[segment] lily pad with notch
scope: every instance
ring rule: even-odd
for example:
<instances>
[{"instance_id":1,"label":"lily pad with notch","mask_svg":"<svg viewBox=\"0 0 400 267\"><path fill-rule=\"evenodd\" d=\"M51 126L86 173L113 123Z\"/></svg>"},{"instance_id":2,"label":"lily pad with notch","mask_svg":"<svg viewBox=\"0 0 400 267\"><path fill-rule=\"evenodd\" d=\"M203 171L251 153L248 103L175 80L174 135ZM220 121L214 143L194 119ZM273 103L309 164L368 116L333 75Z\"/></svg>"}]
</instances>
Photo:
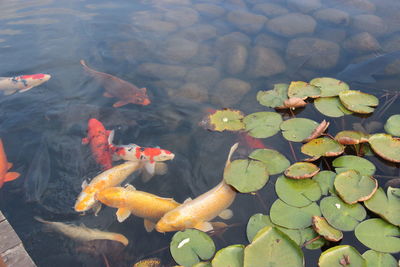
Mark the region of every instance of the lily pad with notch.
<instances>
[{"instance_id":1,"label":"lily pad with notch","mask_svg":"<svg viewBox=\"0 0 400 267\"><path fill-rule=\"evenodd\" d=\"M220 249L215 255L211 263L213 267L227 267L225 266L234 267L242 267L243 265L244 251L245 246L243 245L237 244L239 245L231 245L227 247Z\"/></svg>"},{"instance_id":2,"label":"lily pad with notch","mask_svg":"<svg viewBox=\"0 0 400 267\"><path fill-rule=\"evenodd\" d=\"M369 139L369 143L373 151L381 157L389 161L399 163L400 161L400 139L394 138L391 135L379 133L380 134L375 134L371 135Z\"/></svg>"},{"instance_id":3,"label":"lily pad with notch","mask_svg":"<svg viewBox=\"0 0 400 267\"><path fill-rule=\"evenodd\" d=\"M335 136L335 140L344 145L353 145L363 143L367 143L369 138L369 135L359 131L354 131L346 130L340 132Z\"/></svg>"},{"instance_id":4,"label":"lily pad with notch","mask_svg":"<svg viewBox=\"0 0 400 267\"><path fill-rule=\"evenodd\" d=\"M341 246L336 246L328 249L321 254L318 263L318 267L341 267L345 266L350 267L367 267L366 261L361 255L354 247L347 245L339 245Z\"/></svg>"},{"instance_id":5,"label":"lily pad with notch","mask_svg":"<svg viewBox=\"0 0 400 267\"><path fill-rule=\"evenodd\" d=\"M331 241L336 242L340 241L343 237L343 233L339 230L338 230L333 227L327 222L325 218L318 216L313 216L312 219L312 224L313 228L318 234L322 236L327 240Z\"/></svg>"},{"instance_id":6,"label":"lily pad with notch","mask_svg":"<svg viewBox=\"0 0 400 267\"><path fill-rule=\"evenodd\" d=\"M312 157L313 161L321 157L322 156L329 157L333 156L337 156L343 153L345 147L339 143L337 141L327 137L323 137L315 139L314 139L305 144L301 147L301 152L307 155Z\"/></svg>"},{"instance_id":7,"label":"lily pad with notch","mask_svg":"<svg viewBox=\"0 0 400 267\"><path fill-rule=\"evenodd\" d=\"M354 90L348 90L344 91L339 92L339 98L340 100L347 109L355 113L368 114L373 112L375 107L379 104L379 99L373 95Z\"/></svg>"},{"instance_id":8,"label":"lily pad with notch","mask_svg":"<svg viewBox=\"0 0 400 267\"><path fill-rule=\"evenodd\" d=\"M344 172L350 170L355 170L357 171L362 175L372 176L375 173L376 169L375 165L368 160L361 157L356 156L352 155L347 155L336 158L331 164L335 167L335 171L338 173Z\"/></svg>"},{"instance_id":9,"label":"lily pad with notch","mask_svg":"<svg viewBox=\"0 0 400 267\"><path fill-rule=\"evenodd\" d=\"M284 173L288 178L297 179L305 179L310 178L317 174L320 170L315 164L307 162L296 162L287 168Z\"/></svg>"},{"instance_id":10,"label":"lily pad with notch","mask_svg":"<svg viewBox=\"0 0 400 267\"><path fill-rule=\"evenodd\" d=\"M309 97L312 98L316 98L320 97L321 93L321 91L319 87L313 85L303 81L292 81L289 86L288 91L288 97L291 98L293 97L305 99Z\"/></svg>"},{"instance_id":11,"label":"lily pad with notch","mask_svg":"<svg viewBox=\"0 0 400 267\"><path fill-rule=\"evenodd\" d=\"M368 250L362 254L363 258L367 261L367 266L376 267L398 267L397 261L396 260L392 255L388 253L384 253L372 250Z\"/></svg>"},{"instance_id":12,"label":"lily pad with notch","mask_svg":"<svg viewBox=\"0 0 400 267\"><path fill-rule=\"evenodd\" d=\"M256 112L246 116L243 120L243 122L245 125L245 129L251 137L260 138L266 138L275 135L279 130L279 126L282 122L282 118L280 114L273 112Z\"/></svg>"},{"instance_id":13,"label":"lily pad with notch","mask_svg":"<svg viewBox=\"0 0 400 267\"><path fill-rule=\"evenodd\" d=\"M400 136L400 114L396 114L389 117L384 127L385 131L389 134L395 136Z\"/></svg>"},{"instance_id":14,"label":"lily pad with notch","mask_svg":"<svg viewBox=\"0 0 400 267\"><path fill-rule=\"evenodd\" d=\"M342 116L351 114L354 113L344 107L338 97L322 97L314 100L314 104L316 109L321 113L329 117L342 117Z\"/></svg>"},{"instance_id":15,"label":"lily pad with notch","mask_svg":"<svg viewBox=\"0 0 400 267\"><path fill-rule=\"evenodd\" d=\"M238 110L229 109L225 109L223 110L218 110L212 114L208 115L207 119L206 120L206 125L207 129L214 131L219 131L221 132L226 130L231 131L237 131L241 130L245 128L245 124L242 121L244 117L243 113L242 112Z\"/></svg>"},{"instance_id":16,"label":"lily pad with notch","mask_svg":"<svg viewBox=\"0 0 400 267\"><path fill-rule=\"evenodd\" d=\"M301 246L305 246L305 248L312 250L320 249L320 248L326 244L327 244L327 240L323 238L311 227L308 227L303 229L299 229L301 237Z\"/></svg>"},{"instance_id":17,"label":"lily pad with notch","mask_svg":"<svg viewBox=\"0 0 400 267\"><path fill-rule=\"evenodd\" d=\"M332 78L326 77L321 77L319 78L315 78L310 81L310 84L315 86L319 88L321 92L321 97L329 97L338 96L341 91L344 91L349 90L349 85L343 81Z\"/></svg>"},{"instance_id":18,"label":"lily pad with notch","mask_svg":"<svg viewBox=\"0 0 400 267\"><path fill-rule=\"evenodd\" d=\"M280 124L280 129L282 130L282 134L286 140L296 142L301 142L305 139L309 137L318 126L319 124L316 122L312 120L304 118L294 118L284 121Z\"/></svg>"},{"instance_id":19,"label":"lily pad with notch","mask_svg":"<svg viewBox=\"0 0 400 267\"><path fill-rule=\"evenodd\" d=\"M287 95L289 84L280 83L279 84L275 84L273 89L271 90L263 91L259 91L257 94L257 100L260 104L265 106L274 108L277 107L282 106L284 105L284 101L288 99L288 93Z\"/></svg>"},{"instance_id":20,"label":"lily pad with notch","mask_svg":"<svg viewBox=\"0 0 400 267\"><path fill-rule=\"evenodd\" d=\"M369 199L363 202L368 209L377 214L392 224L400 227L400 188L394 188L389 186L387 190L387 195L382 188L379 188L373 196Z\"/></svg>"},{"instance_id":21,"label":"lily pad with notch","mask_svg":"<svg viewBox=\"0 0 400 267\"><path fill-rule=\"evenodd\" d=\"M321 171L312 178L313 180L317 181L321 189L322 196L323 195L328 195L329 192L333 194L336 194L336 192L334 188L334 181L337 173L330 171L323 170L325 171Z\"/></svg>"},{"instance_id":22,"label":"lily pad with notch","mask_svg":"<svg viewBox=\"0 0 400 267\"><path fill-rule=\"evenodd\" d=\"M263 162L266 166L269 174L272 175L278 174L282 172L287 168L289 167L290 163L289 161L284 155L277 151L272 149L255 149L249 156L249 158Z\"/></svg>"}]
</instances>

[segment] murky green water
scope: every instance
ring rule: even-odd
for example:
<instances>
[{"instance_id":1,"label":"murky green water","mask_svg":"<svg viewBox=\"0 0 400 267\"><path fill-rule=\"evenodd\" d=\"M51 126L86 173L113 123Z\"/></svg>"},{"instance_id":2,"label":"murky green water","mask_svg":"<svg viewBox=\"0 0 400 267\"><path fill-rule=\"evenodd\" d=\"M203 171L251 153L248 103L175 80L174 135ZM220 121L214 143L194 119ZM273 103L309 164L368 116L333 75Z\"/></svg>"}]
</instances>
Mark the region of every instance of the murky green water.
<instances>
[{"instance_id":1,"label":"murky green water","mask_svg":"<svg viewBox=\"0 0 400 267\"><path fill-rule=\"evenodd\" d=\"M167 250L172 234L146 233L141 218L131 217L122 224L115 221L115 209L106 208L96 217L91 213L84 216L74 213L73 206L84 178L92 178L100 171L87 147L81 145L81 138L85 136L88 119L94 117L103 122L107 129L115 129L117 143L134 143L145 146L159 146L174 152L177 156L169 164L169 172L144 184L138 179L131 181L138 189L182 201L189 197L195 197L211 188L220 181L227 152L238 139L237 134L208 132L197 125L208 110L229 107L240 109L246 114L266 109L257 103L255 96L258 91L272 89L273 84L298 80L308 81L316 77L326 76L342 78L354 88L381 97L387 90L391 95L399 91L400 57L389 62L366 60L400 50L400 3L394 0L376 1L361 0L301 1L234 0L94 1L13 0L0 2L0 76L6 77L24 74L47 73L52 75L51 80L29 91L0 97L0 132L9 160L22 175L19 179L4 185L0 192L0 207L23 241L26 248L38 266L103 266L102 252L113 266L130 266L139 259L159 256L167 267L174 264ZM40 216L48 220L68 222L123 233L131 242L123 252L106 244L96 248L91 244L82 244L55 233L43 231L42 225L34 220L32 216ZM152 103L148 107L130 104L119 108L111 107L116 100L103 97L103 88L84 72L79 62L82 58L94 69L114 75L141 87L146 87ZM219 247L239 243L247 244L245 229L248 218L256 212L268 212L254 195L239 195L232 206L234 216L229 223L242 225L227 230L222 239L214 238ZM392 106L371 116L347 116L343 119L330 118L332 132L351 128L353 123L361 122L364 126L373 121L380 122L374 132L383 131L382 125L391 114L400 113L395 99ZM266 147L277 149L294 162L287 142L279 134L263 140ZM378 175L399 177L399 165L389 165L377 158L369 157L378 167ZM268 209L276 197L274 190L276 177L272 177L260 194ZM48 183L40 182L37 190L25 181L37 169L46 171L42 176L49 178ZM296 114L319 121L324 117L310 106ZM315 266L321 251L305 250L306 266ZM349 232L341 244L351 244L362 252L367 249ZM36 160L45 150L49 153L49 170L41 167L46 159ZM43 193L39 202L28 202L38 190ZM249 148L241 146L242 155L247 155ZM350 64L357 64L353 70L346 69ZM382 178L379 183L383 186L387 180Z\"/></svg>"}]
</instances>

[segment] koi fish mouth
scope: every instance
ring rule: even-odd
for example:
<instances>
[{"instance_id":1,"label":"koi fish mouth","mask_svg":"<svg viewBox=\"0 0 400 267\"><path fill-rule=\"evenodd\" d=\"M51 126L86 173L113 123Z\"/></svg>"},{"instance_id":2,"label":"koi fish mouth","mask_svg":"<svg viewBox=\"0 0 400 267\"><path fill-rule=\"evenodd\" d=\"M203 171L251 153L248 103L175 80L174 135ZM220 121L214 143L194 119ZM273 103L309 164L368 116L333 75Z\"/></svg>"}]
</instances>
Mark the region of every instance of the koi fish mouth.
<instances>
[{"instance_id":1,"label":"koi fish mouth","mask_svg":"<svg viewBox=\"0 0 400 267\"><path fill-rule=\"evenodd\" d=\"M148 99L144 99L142 103L141 104L146 106L147 105L148 105L152 102Z\"/></svg>"}]
</instances>

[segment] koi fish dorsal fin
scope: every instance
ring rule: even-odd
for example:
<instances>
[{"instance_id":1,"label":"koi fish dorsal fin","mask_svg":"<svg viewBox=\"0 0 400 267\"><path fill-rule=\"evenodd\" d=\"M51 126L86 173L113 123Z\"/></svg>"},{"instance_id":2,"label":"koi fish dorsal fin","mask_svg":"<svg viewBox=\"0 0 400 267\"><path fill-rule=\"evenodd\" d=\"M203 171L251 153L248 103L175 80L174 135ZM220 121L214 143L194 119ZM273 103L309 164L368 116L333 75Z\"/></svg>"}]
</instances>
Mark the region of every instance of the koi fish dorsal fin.
<instances>
[{"instance_id":1,"label":"koi fish dorsal fin","mask_svg":"<svg viewBox=\"0 0 400 267\"><path fill-rule=\"evenodd\" d=\"M155 223L149 220L145 219L144 220L144 226L146 231L149 232L153 231L155 227Z\"/></svg>"},{"instance_id":2,"label":"koi fish dorsal fin","mask_svg":"<svg viewBox=\"0 0 400 267\"><path fill-rule=\"evenodd\" d=\"M119 208L116 213L117 218L118 222L122 222L124 221L130 216L131 212L129 209L123 208Z\"/></svg>"},{"instance_id":3,"label":"koi fish dorsal fin","mask_svg":"<svg viewBox=\"0 0 400 267\"><path fill-rule=\"evenodd\" d=\"M125 184L125 189L129 190L130 191L135 191L136 189L133 185L129 184L127 184L126 186Z\"/></svg>"},{"instance_id":4,"label":"koi fish dorsal fin","mask_svg":"<svg viewBox=\"0 0 400 267\"><path fill-rule=\"evenodd\" d=\"M201 222L197 224L194 227L194 228L204 232L207 232L213 230L213 227L211 223L209 222Z\"/></svg>"},{"instance_id":5,"label":"koi fish dorsal fin","mask_svg":"<svg viewBox=\"0 0 400 267\"><path fill-rule=\"evenodd\" d=\"M233 213L232 210L228 209L223 210L218 216L222 219L227 220L228 220L232 218L233 217Z\"/></svg>"},{"instance_id":6,"label":"koi fish dorsal fin","mask_svg":"<svg viewBox=\"0 0 400 267\"><path fill-rule=\"evenodd\" d=\"M12 181L16 179L20 176L20 173L16 172L9 172L5 174L5 177L4 182L7 182Z\"/></svg>"}]
</instances>

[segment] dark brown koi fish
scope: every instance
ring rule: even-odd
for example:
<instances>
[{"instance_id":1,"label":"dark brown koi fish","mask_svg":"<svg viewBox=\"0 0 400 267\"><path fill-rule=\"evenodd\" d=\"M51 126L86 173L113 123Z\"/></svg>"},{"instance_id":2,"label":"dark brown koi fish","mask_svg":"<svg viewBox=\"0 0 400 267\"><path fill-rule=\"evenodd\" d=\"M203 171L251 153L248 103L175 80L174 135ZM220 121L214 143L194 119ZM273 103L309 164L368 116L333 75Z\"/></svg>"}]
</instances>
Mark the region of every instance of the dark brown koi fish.
<instances>
[{"instance_id":1,"label":"dark brown koi fish","mask_svg":"<svg viewBox=\"0 0 400 267\"><path fill-rule=\"evenodd\" d=\"M142 105L147 105L151 103L146 93L146 88L139 88L131 83L109 74L97 71L88 67L84 60L79 60L84 69L97 80L99 81L106 90L103 95L110 98L114 97L120 99L120 100L113 104L113 107L120 107L130 103Z\"/></svg>"}]
</instances>

